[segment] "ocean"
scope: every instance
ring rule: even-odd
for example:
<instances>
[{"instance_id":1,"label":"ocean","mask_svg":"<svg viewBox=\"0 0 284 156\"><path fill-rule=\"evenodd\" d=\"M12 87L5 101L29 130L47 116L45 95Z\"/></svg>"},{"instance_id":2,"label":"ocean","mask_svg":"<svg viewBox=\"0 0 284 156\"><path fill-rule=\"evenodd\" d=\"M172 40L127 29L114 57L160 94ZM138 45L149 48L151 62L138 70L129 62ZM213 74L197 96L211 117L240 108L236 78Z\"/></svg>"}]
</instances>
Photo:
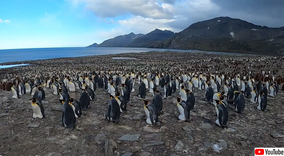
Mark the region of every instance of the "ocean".
<instances>
[{"instance_id":1,"label":"ocean","mask_svg":"<svg viewBox=\"0 0 284 156\"><path fill-rule=\"evenodd\" d=\"M136 53L140 52L157 51L165 51L165 49L142 48L133 48L113 47L76 47L72 48L44 48L22 49L16 49L0 50L0 63L2 63L22 61L36 60L45 59L57 58L74 57L86 56L97 55L117 54L122 53Z\"/></svg>"},{"instance_id":2,"label":"ocean","mask_svg":"<svg viewBox=\"0 0 284 156\"><path fill-rule=\"evenodd\" d=\"M139 48L117 47L69 47L67 48L43 48L21 49L16 49L0 50L0 65L0 69L3 68L9 68L19 66L28 65L26 64L18 64L17 61L25 61L34 60L47 59L56 58L77 57L83 56L104 55L110 54L129 53L137 53L141 52L158 51L168 51L189 52L210 53L225 54L234 55L234 54L233 53L214 52L209 52L194 50L186 50L166 49L144 48ZM8 62L13 62L13 64L9 63L9 64L10 65L5 65L6 62L8 64ZM244 55L246 54L241 54L240 55Z\"/></svg>"}]
</instances>

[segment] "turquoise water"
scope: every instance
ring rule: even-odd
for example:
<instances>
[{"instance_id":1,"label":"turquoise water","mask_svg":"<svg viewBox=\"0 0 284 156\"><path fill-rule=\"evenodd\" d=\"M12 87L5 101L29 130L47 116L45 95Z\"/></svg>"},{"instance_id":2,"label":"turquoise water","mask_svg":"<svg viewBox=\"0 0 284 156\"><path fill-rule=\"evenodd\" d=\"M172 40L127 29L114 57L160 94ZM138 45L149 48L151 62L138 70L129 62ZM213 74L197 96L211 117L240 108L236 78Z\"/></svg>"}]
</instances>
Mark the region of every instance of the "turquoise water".
<instances>
[{"instance_id":1,"label":"turquoise water","mask_svg":"<svg viewBox=\"0 0 284 156\"><path fill-rule=\"evenodd\" d=\"M46 59L56 58L75 57L85 56L98 55L114 54L125 53L136 53L140 52L157 51L165 51L165 49L140 48L133 48L111 47L87 47L89 48L81 47L76 47L74 48L45 48L23 49L18 49L0 50L0 63L10 62L23 61L33 60Z\"/></svg>"}]
</instances>

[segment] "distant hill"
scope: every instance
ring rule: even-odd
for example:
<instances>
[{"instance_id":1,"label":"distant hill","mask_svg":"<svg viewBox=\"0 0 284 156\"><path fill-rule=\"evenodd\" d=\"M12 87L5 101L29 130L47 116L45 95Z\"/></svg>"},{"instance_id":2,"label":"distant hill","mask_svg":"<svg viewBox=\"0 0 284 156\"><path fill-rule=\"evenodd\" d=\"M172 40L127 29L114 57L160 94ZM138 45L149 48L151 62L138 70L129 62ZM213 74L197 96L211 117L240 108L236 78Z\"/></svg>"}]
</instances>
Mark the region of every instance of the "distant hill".
<instances>
[{"instance_id":1,"label":"distant hill","mask_svg":"<svg viewBox=\"0 0 284 156\"><path fill-rule=\"evenodd\" d=\"M284 55L284 27L276 28L268 28L270 27L256 25L243 20L227 17L218 17L216 18L195 23L191 25L182 31L176 34L167 30L164 31L157 29L145 35L140 34L136 35L133 33L126 35L118 36L112 39L107 40L97 46L120 47L143 47L158 48L181 49L203 50L210 51L240 52L261 53L269 55Z\"/></svg>"},{"instance_id":2,"label":"distant hill","mask_svg":"<svg viewBox=\"0 0 284 156\"><path fill-rule=\"evenodd\" d=\"M94 44L87 46L90 47L97 47L99 45L96 43L92 43Z\"/></svg>"},{"instance_id":3,"label":"distant hill","mask_svg":"<svg viewBox=\"0 0 284 156\"><path fill-rule=\"evenodd\" d=\"M230 51L237 52L239 51L246 52L244 51L276 54L284 54L284 28L270 28L263 26L259 26L239 19L235 19L228 17L219 17L213 19L195 23L190 26L179 33L177 33L174 37L163 42L158 43L151 46L157 48L185 49L192 49L214 51Z\"/></svg>"},{"instance_id":4,"label":"distant hill","mask_svg":"<svg viewBox=\"0 0 284 156\"><path fill-rule=\"evenodd\" d=\"M174 32L166 30L163 31L158 29L155 29L155 30L149 33L134 40L127 46L132 47L148 47L152 46L157 42L161 42L165 40L173 37L174 36Z\"/></svg>"},{"instance_id":5,"label":"distant hill","mask_svg":"<svg viewBox=\"0 0 284 156\"><path fill-rule=\"evenodd\" d=\"M129 33L131 34L121 35L111 39L109 39L105 41L98 45L100 47L126 47L134 40L142 36L144 36L143 34L139 34Z\"/></svg>"}]
</instances>

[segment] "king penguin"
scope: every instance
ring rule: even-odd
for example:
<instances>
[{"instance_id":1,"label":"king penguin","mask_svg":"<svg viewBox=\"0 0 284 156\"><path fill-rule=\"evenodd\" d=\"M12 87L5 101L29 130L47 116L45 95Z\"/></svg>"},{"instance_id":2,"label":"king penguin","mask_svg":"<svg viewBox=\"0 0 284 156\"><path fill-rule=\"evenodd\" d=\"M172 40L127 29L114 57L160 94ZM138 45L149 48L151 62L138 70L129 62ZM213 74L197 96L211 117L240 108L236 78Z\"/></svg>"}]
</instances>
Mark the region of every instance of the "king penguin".
<instances>
[{"instance_id":1,"label":"king penguin","mask_svg":"<svg viewBox=\"0 0 284 156\"><path fill-rule=\"evenodd\" d=\"M83 109L84 111L90 107L90 99L88 94L86 90L84 89L83 89L81 94L80 99L79 101L82 107L82 111Z\"/></svg>"},{"instance_id":2,"label":"king penguin","mask_svg":"<svg viewBox=\"0 0 284 156\"><path fill-rule=\"evenodd\" d=\"M245 105L245 99L243 93L243 91L239 92L240 91L235 91L235 97L236 95L235 104L236 106L235 111L239 113L242 113L244 111Z\"/></svg>"},{"instance_id":3,"label":"king penguin","mask_svg":"<svg viewBox=\"0 0 284 156\"><path fill-rule=\"evenodd\" d=\"M163 113L162 108L163 110L163 102L162 97L158 90L155 90L155 95L154 95L152 103L154 104L157 110L158 114L159 115Z\"/></svg>"},{"instance_id":4,"label":"king penguin","mask_svg":"<svg viewBox=\"0 0 284 156\"><path fill-rule=\"evenodd\" d=\"M158 120L158 113L156 108L154 104L150 104L150 102L146 100L143 100L144 106L144 110L145 112L147 117L146 122L148 124L152 125L157 124Z\"/></svg>"},{"instance_id":5,"label":"king penguin","mask_svg":"<svg viewBox=\"0 0 284 156\"><path fill-rule=\"evenodd\" d=\"M219 103L217 107L218 107L218 111L219 113L217 117L217 119L215 123L219 126L223 128L227 128L228 114L228 110L226 106L226 104L221 101L218 101L218 103Z\"/></svg>"},{"instance_id":6,"label":"king penguin","mask_svg":"<svg viewBox=\"0 0 284 156\"><path fill-rule=\"evenodd\" d=\"M65 101L60 100L60 101L63 105L62 120L62 124L64 127L73 129L75 128L76 118L72 107L69 103L69 100Z\"/></svg>"},{"instance_id":7,"label":"king penguin","mask_svg":"<svg viewBox=\"0 0 284 156\"><path fill-rule=\"evenodd\" d=\"M179 120L184 121L188 121L190 116L190 110L186 103L186 101L183 101L181 98L177 97L177 105L180 115L178 117Z\"/></svg>"},{"instance_id":8,"label":"king penguin","mask_svg":"<svg viewBox=\"0 0 284 156\"><path fill-rule=\"evenodd\" d=\"M41 102L34 98L31 99L31 104L33 112L33 118L45 118L44 109L43 104L42 106Z\"/></svg>"},{"instance_id":9,"label":"king penguin","mask_svg":"<svg viewBox=\"0 0 284 156\"><path fill-rule=\"evenodd\" d=\"M106 115L105 116L108 121L111 121L115 123L119 123L120 115L121 111L120 113L120 107L116 99L111 95L110 96L110 100L108 102L108 110Z\"/></svg>"}]
</instances>

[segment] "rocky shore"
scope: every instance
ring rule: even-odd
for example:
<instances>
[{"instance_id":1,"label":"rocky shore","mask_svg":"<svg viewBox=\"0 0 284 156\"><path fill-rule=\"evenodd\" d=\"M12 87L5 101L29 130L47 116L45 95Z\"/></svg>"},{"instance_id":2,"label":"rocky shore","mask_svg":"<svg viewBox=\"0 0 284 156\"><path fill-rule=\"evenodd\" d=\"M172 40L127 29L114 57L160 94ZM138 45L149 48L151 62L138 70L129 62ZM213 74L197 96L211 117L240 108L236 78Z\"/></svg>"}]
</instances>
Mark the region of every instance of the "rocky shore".
<instances>
[{"instance_id":1,"label":"rocky shore","mask_svg":"<svg viewBox=\"0 0 284 156\"><path fill-rule=\"evenodd\" d=\"M97 156L101 155L112 156L177 156L200 155L208 156L219 155L230 156L228 155L239 156L254 155L254 147L283 147L284 143L284 93L281 89L283 84L280 85L280 91L276 97L268 97L267 111L259 111L255 108L257 104L251 102L247 98L245 109L243 114L236 113L233 109L234 105L230 105L229 114L228 129L223 129L215 125L216 115L214 107L205 101L205 91L194 87L193 92L196 99L194 111L190 114L190 122L179 122L177 118L179 114L176 103L175 97L178 96L178 92L163 100L164 112L160 117L161 124L152 126L146 124L142 99L137 96L138 86L135 82L135 91L131 95L128 111L122 114L119 124L115 124L104 119L104 114L107 110L107 102L110 96L103 88L96 88L96 100L91 102L91 108L84 112L82 116L76 122L77 127L73 130L65 129L61 124L62 105L58 102L59 97L53 94L53 90L45 87L46 98L43 102L46 118L33 120L29 94L22 95L19 99L13 99L11 91L0 90L0 156L32 155L49 156ZM56 59L19 62L31 65L6 69L0 69L0 80L41 74L45 76L56 73L65 74L75 72L86 73L93 71L99 72L120 71L145 73L157 70L172 73L221 73L246 75L248 73L255 74L263 71L268 72L276 78L284 76L283 63L284 59L280 57L241 55L226 55L174 52L147 52L85 57ZM75 92L71 92L70 96L76 99L80 98L80 89ZM113 59L113 57L128 57L137 59ZM152 96L148 91L146 99L151 100ZM162 91L161 87L157 87Z\"/></svg>"}]
</instances>

